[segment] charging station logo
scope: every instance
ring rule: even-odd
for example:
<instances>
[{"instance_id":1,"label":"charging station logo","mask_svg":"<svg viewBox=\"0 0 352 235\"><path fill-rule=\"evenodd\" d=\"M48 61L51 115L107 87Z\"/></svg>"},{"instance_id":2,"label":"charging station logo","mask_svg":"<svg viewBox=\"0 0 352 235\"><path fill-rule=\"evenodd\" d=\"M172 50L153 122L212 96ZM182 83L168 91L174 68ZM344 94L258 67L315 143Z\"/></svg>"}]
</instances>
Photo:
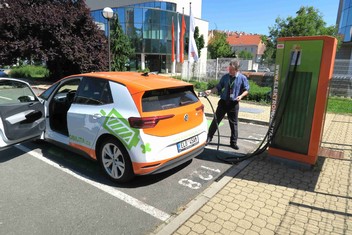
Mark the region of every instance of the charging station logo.
<instances>
[{"instance_id":1,"label":"charging station logo","mask_svg":"<svg viewBox=\"0 0 352 235\"><path fill-rule=\"evenodd\" d=\"M277 49L284 49L284 44L277 44Z\"/></svg>"}]
</instances>

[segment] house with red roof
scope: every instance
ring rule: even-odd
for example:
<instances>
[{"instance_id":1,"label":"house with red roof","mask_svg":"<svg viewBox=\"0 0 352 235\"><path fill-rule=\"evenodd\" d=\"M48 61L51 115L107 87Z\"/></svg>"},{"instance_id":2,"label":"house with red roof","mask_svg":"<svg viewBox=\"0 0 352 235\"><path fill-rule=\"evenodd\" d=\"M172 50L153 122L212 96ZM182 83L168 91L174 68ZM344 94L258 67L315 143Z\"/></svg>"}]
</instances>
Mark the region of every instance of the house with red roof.
<instances>
[{"instance_id":1,"label":"house with red roof","mask_svg":"<svg viewBox=\"0 0 352 235\"><path fill-rule=\"evenodd\" d=\"M261 35L255 34L236 33L232 33L227 35L227 41L230 45L232 49L232 51L236 52L236 56L240 51L246 51L250 52L253 56L253 62L258 63L261 61L261 58L264 53L266 47L265 46L261 39Z\"/></svg>"}]
</instances>

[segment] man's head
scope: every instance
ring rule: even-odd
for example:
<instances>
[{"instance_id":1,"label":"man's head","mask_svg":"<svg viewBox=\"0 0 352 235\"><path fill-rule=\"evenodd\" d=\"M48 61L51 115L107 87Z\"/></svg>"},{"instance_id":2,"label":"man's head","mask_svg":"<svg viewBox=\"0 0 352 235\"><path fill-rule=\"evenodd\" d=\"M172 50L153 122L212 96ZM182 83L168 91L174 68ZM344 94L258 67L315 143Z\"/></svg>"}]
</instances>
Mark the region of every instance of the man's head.
<instances>
[{"instance_id":1,"label":"man's head","mask_svg":"<svg viewBox=\"0 0 352 235\"><path fill-rule=\"evenodd\" d=\"M235 76L238 71L240 67L240 64L238 60L232 60L229 65L229 73L231 76Z\"/></svg>"}]
</instances>

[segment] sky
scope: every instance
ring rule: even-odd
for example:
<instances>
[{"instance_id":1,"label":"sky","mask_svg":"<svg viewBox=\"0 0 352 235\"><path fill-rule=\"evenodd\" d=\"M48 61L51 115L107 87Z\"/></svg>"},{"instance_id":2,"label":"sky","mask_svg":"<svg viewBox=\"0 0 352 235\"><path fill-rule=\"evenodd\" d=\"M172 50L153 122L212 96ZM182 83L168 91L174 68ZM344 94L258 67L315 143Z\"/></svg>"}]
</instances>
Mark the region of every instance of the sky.
<instances>
[{"instance_id":1,"label":"sky","mask_svg":"<svg viewBox=\"0 0 352 235\"><path fill-rule=\"evenodd\" d=\"M336 25L337 13L339 5L339 0L202 0L202 19L209 22L209 30L213 29L235 31L257 34L269 35L269 27L273 27L275 24L275 19L278 17L285 19L290 16L295 17L297 12L301 6L312 6L320 12L327 26Z\"/></svg>"}]
</instances>

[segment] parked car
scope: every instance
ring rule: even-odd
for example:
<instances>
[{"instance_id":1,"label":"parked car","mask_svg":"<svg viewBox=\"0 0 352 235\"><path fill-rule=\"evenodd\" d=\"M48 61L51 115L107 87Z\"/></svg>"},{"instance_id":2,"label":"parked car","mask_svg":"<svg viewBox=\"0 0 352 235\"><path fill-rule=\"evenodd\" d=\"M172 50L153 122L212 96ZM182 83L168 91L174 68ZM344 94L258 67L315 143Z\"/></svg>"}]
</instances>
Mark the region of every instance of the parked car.
<instances>
[{"instance_id":1,"label":"parked car","mask_svg":"<svg viewBox=\"0 0 352 235\"><path fill-rule=\"evenodd\" d=\"M262 68L258 68L258 72L270 72L270 69L265 67L260 67Z\"/></svg>"},{"instance_id":2,"label":"parked car","mask_svg":"<svg viewBox=\"0 0 352 235\"><path fill-rule=\"evenodd\" d=\"M5 69L1 69L0 67L0 77L7 77L9 76L5 73Z\"/></svg>"},{"instance_id":3,"label":"parked car","mask_svg":"<svg viewBox=\"0 0 352 235\"><path fill-rule=\"evenodd\" d=\"M198 155L204 150L207 134L207 125L203 105L195 94L192 84L182 81L157 75L143 74L132 72L101 72L76 75L66 77L54 84L37 97L28 84L20 80L0 78L0 149L14 144L38 138L69 148L74 151L98 161L106 175L112 180L118 182L126 182L130 180L136 175L142 175L163 172L183 163Z\"/></svg>"}]
</instances>

